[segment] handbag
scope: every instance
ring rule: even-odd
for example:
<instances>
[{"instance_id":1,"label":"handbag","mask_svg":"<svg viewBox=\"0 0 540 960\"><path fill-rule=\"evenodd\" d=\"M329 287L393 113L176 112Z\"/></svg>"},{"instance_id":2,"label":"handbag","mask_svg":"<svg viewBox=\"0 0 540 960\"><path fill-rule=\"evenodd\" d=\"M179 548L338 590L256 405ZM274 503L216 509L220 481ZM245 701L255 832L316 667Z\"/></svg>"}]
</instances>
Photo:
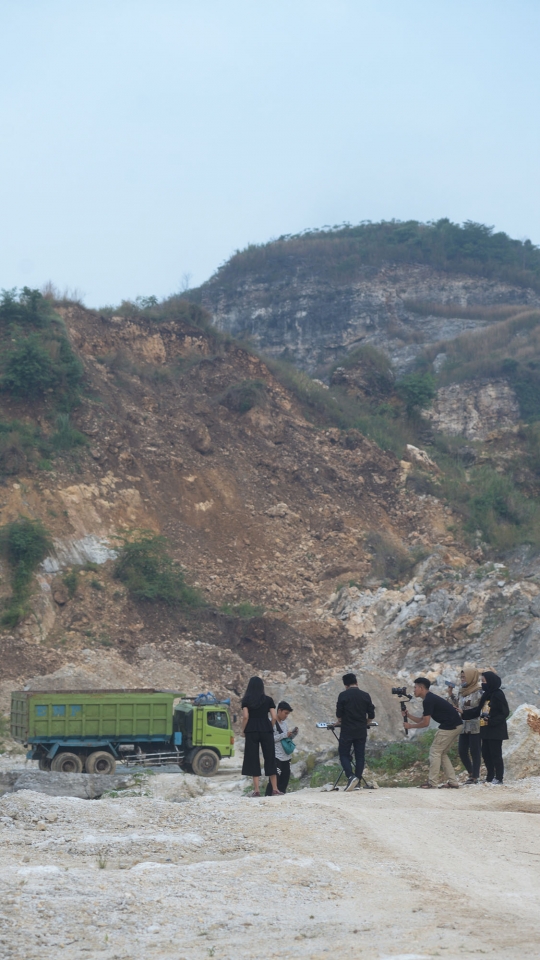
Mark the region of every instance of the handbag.
<instances>
[{"instance_id":1,"label":"handbag","mask_svg":"<svg viewBox=\"0 0 540 960\"><path fill-rule=\"evenodd\" d=\"M284 751L287 755L291 755L294 751L296 749L296 745L293 740L289 737L285 737L279 741ZM278 722L276 720L276 728L279 733L283 732Z\"/></svg>"}]
</instances>

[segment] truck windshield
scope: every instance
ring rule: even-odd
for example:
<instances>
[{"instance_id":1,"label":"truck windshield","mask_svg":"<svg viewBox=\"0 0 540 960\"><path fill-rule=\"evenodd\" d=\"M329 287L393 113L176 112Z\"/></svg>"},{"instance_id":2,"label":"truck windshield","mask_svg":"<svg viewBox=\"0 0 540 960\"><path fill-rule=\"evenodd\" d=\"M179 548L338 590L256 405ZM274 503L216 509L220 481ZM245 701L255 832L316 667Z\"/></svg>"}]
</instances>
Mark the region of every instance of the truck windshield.
<instances>
[{"instance_id":1,"label":"truck windshield","mask_svg":"<svg viewBox=\"0 0 540 960\"><path fill-rule=\"evenodd\" d=\"M207 713L207 721L208 725L224 729L228 729L229 725L228 714L226 711L211 711Z\"/></svg>"}]
</instances>

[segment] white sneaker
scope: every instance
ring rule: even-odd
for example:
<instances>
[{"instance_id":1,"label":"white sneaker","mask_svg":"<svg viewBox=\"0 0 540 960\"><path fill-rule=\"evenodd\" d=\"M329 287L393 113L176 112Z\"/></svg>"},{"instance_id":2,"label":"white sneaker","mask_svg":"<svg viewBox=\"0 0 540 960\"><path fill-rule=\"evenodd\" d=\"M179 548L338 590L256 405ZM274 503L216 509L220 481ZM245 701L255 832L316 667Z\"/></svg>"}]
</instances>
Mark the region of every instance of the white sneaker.
<instances>
[{"instance_id":1,"label":"white sneaker","mask_svg":"<svg viewBox=\"0 0 540 960\"><path fill-rule=\"evenodd\" d=\"M493 787L494 786L498 785L502 785L503 781L494 778L492 782Z\"/></svg>"}]
</instances>

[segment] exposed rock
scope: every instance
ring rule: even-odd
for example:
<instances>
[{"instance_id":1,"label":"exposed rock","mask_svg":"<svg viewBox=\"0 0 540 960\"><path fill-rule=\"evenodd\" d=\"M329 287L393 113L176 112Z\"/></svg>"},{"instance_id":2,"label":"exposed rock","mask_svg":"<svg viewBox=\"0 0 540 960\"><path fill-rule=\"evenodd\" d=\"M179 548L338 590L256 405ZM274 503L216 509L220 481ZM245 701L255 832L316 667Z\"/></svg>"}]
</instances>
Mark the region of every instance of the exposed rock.
<instances>
[{"instance_id":1,"label":"exposed rock","mask_svg":"<svg viewBox=\"0 0 540 960\"><path fill-rule=\"evenodd\" d=\"M192 447L201 454L206 454L212 451L212 443L210 434L207 427L203 424L200 424L189 432L188 436Z\"/></svg>"},{"instance_id":2,"label":"exposed rock","mask_svg":"<svg viewBox=\"0 0 540 960\"><path fill-rule=\"evenodd\" d=\"M66 796L77 797L81 799L97 799L107 792L113 790L122 790L132 787L136 784L136 780L129 774L116 775L61 773L33 770L31 771L10 771L5 774L0 775L0 791L4 793L28 790L57 797Z\"/></svg>"},{"instance_id":3,"label":"exposed rock","mask_svg":"<svg viewBox=\"0 0 540 960\"><path fill-rule=\"evenodd\" d=\"M467 383L454 384L440 388L431 410L424 411L425 418L430 420L435 429L449 435L461 435L470 440L485 440L491 433L510 430L518 423L520 415L518 402L514 391L506 380L484 380Z\"/></svg>"},{"instance_id":4,"label":"exposed rock","mask_svg":"<svg viewBox=\"0 0 540 960\"><path fill-rule=\"evenodd\" d=\"M60 606L64 605L68 602L69 598L69 592L67 587L64 583L60 582L53 585L53 598L56 603Z\"/></svg>"},{"instance_id":5,"label":"exposed rock","mask_svg":"<svg viewBox=\"0 0 540 960\"><path fill-rule=\"evenodd\" d=\"M296 253L292 249L282 256L279 272L265 276L264 269L251 273L249 264L235 277L234 282L221 271L199 289L196 295L211 314L218 328L236 335L250 334L260 348L273 355L280 356L286 348L300 366L313 371L322 362L335 362L360 343L371 343L385 351L392 360L398 373L410 366L425 344L453 338L466 331L484 326L486 322L460 315L460 306L511 303L538 306L540 298L536 292L485 278L445 274L426 266L386 264L378 269L368 266L350 280L330 279L321 276L318 261L311 263L308 252ZM442 317L410 309L410 301L455 304L455 315ZM439 356L438 367L445 361ZM345 370L345 379L352 376Z\"/></svg>"},{"instance_id":6,"label":"exposed rock","mask_svg":"<svg viewBox=\"0 0 540 960\"><path fill-rule=\"evenodd\" d=\"M406 447L405 459L417 464L433 473L440 474L440 469L436 463L430 458L426 451L419 448L411 444L407 444Z\"/></svg>"},{"instance_id":7,"label":"exposed rock","mask_svg":"<svg viewBox=\"0 0 540 960\"><path fill-rule=\"evenodd\" d=\"M503 743L503 754L505 766L505 775L512 779L521 779L527 777L540 776L540 710L536 707L529 704L521 704L508 721L509 740Z\"/></svg>"}]
</instances>

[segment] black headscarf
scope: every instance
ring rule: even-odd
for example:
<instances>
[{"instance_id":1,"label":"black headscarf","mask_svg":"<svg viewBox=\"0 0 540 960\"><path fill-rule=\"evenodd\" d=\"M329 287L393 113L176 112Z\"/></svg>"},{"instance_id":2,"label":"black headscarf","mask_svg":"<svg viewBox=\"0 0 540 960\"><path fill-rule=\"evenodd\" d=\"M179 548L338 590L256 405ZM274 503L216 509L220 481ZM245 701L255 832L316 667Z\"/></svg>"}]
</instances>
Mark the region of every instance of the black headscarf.
<instances>
[{"instance_id":1,"label":"black headscarf","mask_svg":"<svg viewBox=\"0 0 540 960\"><path fill-rule=\"evenodd\" d=\"M500 689L502 682L500 677L492 671L487 671L480 674L483 678L482 685L483 694L479 706L483 707L484 705L496 691Z\"/></svg>"},{"instance_id":2,"label":"black headscarf","mask_svg":"<svg viewBox=\"0 0 540 960\"><path fill-rule=\"evenodd\" d=\"M489 695L493 694L496 690L500 689L502 682L500 677L492 671L487 671L481 675L484 678L482 684L482 690Z\"/></svg>"},{"instance_id":3,"label":"black headscarf","mask_svg":"<svg viewBox=\"0 0 540 960\"><path fill-rule=\"evenodd\" d=\"M255 677L250 678L246 691L242 700L242 707L252 708L253 709L262 706L265 695L264 685L263 680L259 677L255 676Z\"/></svg>"}]
</instances>

